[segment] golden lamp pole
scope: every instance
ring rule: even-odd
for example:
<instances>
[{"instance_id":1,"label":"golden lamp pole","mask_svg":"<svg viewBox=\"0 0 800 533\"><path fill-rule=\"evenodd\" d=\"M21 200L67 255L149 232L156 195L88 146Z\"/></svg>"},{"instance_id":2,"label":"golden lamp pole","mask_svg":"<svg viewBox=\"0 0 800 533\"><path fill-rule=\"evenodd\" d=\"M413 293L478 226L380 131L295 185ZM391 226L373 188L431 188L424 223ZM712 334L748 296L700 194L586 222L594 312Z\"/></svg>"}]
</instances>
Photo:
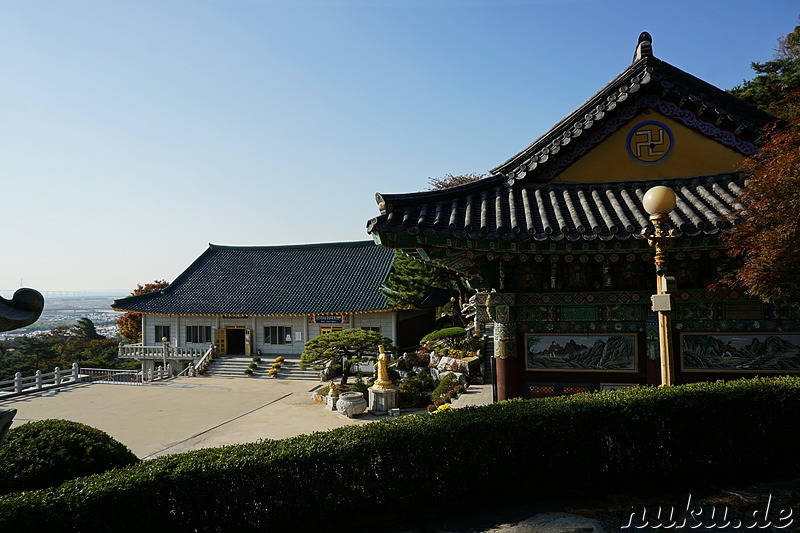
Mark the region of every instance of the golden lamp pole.
<instances>
[{"instance_id":1,"label":"golden lamp pole","mask_svg":"<svg viewBox=\"0 0 800 533\"><path fill-rule=\"evenodd\" d=\"M676 236L675 230L667 230L666 225L670 212L676 207L676 196L672 190L663 186L655 186L646 192L643 199L643 206L649 214L653 227L644 229L641 233L655 249L655 258L657 288L656 295L652 297L653 305L653 310L658 312L658 321L661 368L661 386L670 386L674 384L674 367L673 350L671 336L671 321L670 317L671 303L668 289L666 248L669 244L669 239Z\"/></svg>"}]
</instances>

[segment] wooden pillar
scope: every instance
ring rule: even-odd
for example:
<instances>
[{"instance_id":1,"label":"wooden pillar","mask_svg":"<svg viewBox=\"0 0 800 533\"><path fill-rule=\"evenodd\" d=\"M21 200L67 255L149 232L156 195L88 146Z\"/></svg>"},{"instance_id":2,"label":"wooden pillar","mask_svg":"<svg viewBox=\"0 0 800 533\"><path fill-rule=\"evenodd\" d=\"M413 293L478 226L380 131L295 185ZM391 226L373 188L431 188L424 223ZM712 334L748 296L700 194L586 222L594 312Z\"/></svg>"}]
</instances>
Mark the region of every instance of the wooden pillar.
<instances>
[{"instance_id":1,"label":"wooden pillar","mask_svg":"<svg viewBox=\"0 0 800 533\"><path fill-rule=\"evenodd\" d=\"M497 400L500 401L521 396L520 391L520 384L519 367L516 346L516 336L517 330L516 323L494 323L494 356L496 360L495 377L497 388Z\"/></svg>"}]
</instances>

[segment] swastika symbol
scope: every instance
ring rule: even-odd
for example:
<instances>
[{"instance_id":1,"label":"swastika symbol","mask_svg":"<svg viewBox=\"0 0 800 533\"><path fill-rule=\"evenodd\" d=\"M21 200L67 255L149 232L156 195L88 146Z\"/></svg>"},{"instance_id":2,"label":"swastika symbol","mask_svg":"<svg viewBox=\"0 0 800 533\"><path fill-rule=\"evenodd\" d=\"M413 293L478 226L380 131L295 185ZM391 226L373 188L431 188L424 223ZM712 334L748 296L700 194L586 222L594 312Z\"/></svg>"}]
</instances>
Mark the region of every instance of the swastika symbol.
<instances>
[{"instance_id":1,"label":"swastika symbol","mask_svg":"<svg viewBox=\"0 0 800 533\"><path fill-rule=\"evenodd\" d=\"M657 163L668 156L672 148L673 140L672 135L665 125L657 122L650 121L639 124L633 128L628 137L628 151L633 158L642 163L649 164Z\"/></svg>"}]
</instances>

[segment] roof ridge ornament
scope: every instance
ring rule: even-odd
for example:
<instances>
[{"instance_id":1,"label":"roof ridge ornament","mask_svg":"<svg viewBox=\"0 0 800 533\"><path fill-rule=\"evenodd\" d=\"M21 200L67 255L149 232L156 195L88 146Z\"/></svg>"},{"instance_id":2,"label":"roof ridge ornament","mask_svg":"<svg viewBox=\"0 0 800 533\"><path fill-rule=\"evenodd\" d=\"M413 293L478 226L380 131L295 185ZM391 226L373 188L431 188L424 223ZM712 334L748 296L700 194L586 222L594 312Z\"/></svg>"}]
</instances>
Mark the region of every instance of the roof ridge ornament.
<instances>
[{"instance_id":1,"label":"roof ridge ornament","mask_svg":"<svg viewBox=\"0 0 800 533\"><path fill-rule=\"evenodd\" d=\"M638 38L637 45L633 58L633 63L638 61L645 57L653 57L652 40L651 35L647 32L642 32Z\"/></svg>"}]
</instances>

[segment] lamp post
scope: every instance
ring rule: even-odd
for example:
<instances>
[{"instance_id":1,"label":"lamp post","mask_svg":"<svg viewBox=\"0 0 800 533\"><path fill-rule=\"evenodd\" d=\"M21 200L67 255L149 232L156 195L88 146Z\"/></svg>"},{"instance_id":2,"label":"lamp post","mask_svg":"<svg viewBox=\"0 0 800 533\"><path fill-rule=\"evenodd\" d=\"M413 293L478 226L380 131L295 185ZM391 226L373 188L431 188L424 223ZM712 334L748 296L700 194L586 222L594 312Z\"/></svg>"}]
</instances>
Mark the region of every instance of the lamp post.
<instances>
[{"instance_id":1,"label":"lamp post","mask_svg":"<svg viewBox=\"0 0 800 533\"><path fill-rule=\"evenodd\" d=\"M656 294L653 298L653 310L658 312L658 321L661 369L661 386L670 386L674 384L674 367L673 350L671 336L671 321L670 316L671 304L668 290L666 249L669 244L669 239L675 236L675 230L666 230L666 223L670 212L676 207L676 196L672 190L663 186L656 186L646 192L643 199L643 206L650 215L650 220L653 225L653 229L647 228L643 230L642 234L655 249L656 282Z\"/></svg>"}]
</instances>

